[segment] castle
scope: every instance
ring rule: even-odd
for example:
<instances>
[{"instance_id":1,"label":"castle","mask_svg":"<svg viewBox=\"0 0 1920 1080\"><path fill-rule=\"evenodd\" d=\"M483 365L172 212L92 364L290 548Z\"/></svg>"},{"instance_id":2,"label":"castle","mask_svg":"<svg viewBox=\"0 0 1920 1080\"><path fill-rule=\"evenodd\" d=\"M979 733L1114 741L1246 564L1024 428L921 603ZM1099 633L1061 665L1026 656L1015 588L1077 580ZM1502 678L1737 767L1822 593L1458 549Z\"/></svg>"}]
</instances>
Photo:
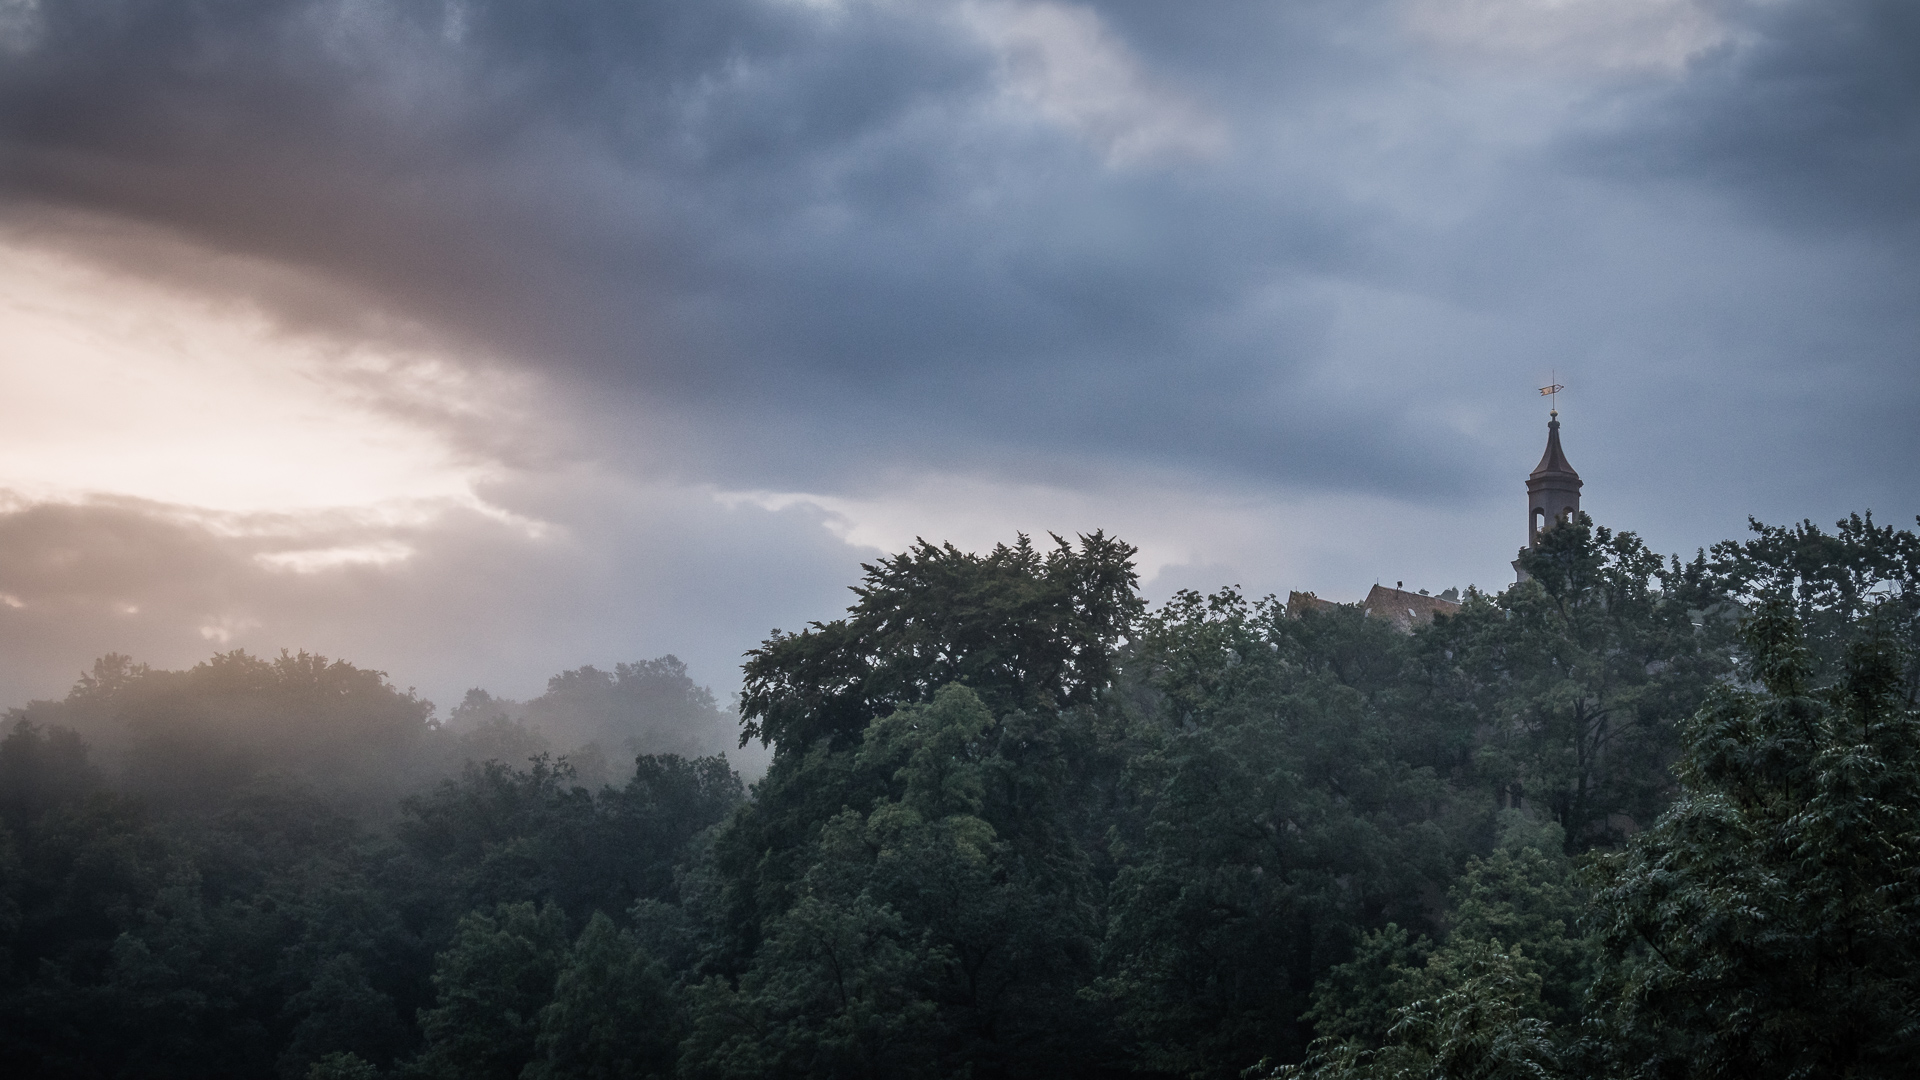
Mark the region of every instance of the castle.
<instances>
[{"instance_id":1,"label":"castle","mask_svg":"<svg viewBox=\"0 0 1920 1080\"><path fill-rule=\"evenodd\" d=\"M1543 532L1558 524L1573 520L1578 515L1582 480L1569 463L1561 446L1557 408L1550 410L1546 448L1539 464L1527 478L1528 506L1527 548L1537 545ZM1386 619L1403 632L1430 621L1438 614L1451 614L1459 609L1458 592L1450 589L1438 596L1405 591L1401 582L1394 589L1375 584L1358 607L1369 617ZM1318 598L1313 592L1290 592L1285 610L1294 618L1309 610L1330 610L1343 605ZM1517 558L1513 565L1520 582L1528 579Z\"/></svg>"}]
</instances>

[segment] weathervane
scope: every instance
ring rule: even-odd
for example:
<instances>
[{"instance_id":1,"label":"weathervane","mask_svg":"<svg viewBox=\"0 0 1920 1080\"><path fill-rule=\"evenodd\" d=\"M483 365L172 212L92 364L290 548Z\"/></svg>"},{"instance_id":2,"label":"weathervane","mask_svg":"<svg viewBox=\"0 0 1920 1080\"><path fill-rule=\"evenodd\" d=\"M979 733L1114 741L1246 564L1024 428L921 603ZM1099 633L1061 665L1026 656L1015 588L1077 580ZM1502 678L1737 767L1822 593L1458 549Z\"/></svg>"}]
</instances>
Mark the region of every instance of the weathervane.
<instances>
[{"instance_id":1,"label":"weathervane","mask_svg":"<svg viewBox=\"0 0 1920 1080\"><path fill-rule=\"evenodd\" d=\"M1550 414L1557 417L1557 393L1566 388L1562 385L1550 380L1549 385L1539 388L1539 394L1550 397Z\"/></svg>"}]
</instances>

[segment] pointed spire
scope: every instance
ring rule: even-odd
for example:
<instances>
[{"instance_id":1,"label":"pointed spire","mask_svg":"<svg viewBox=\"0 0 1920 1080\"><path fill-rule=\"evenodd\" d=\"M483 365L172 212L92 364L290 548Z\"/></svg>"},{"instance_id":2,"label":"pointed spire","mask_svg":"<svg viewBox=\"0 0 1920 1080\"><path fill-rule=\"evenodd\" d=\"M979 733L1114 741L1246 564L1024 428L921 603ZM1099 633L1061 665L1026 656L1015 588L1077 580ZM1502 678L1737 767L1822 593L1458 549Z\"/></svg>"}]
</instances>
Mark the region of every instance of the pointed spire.
<instances>
[{"instance_id":1,"label":"pointed spire","mask_svg":"<svg viewBox=\"0 0 1920 1080\"><path fill-rule=\"evenodd\" d=\"M1562 448L1559 433L1560 424L1557 409L1550 412L1549 431L1547 445L1540 463L1530 475L1529 480L1570 478L1576 488L1580 485L1580 478L1568 461Z\"/></svg>"},{"instance_id":2,"label":"pointed spire","mask_svg":"<svg viewBox=\"0 0 1920 1080\"><path fill-rule=\"evenodd\" d=\"M1584 483L1567 460L1561 445L1557 409L1550 412L1547 445L1540 462L1526 482L1528 494L1528 546L1537 545L1542 532L1564 522L1574 520L1580 511L1580 493Z\"/></svg>"}]
</instances>

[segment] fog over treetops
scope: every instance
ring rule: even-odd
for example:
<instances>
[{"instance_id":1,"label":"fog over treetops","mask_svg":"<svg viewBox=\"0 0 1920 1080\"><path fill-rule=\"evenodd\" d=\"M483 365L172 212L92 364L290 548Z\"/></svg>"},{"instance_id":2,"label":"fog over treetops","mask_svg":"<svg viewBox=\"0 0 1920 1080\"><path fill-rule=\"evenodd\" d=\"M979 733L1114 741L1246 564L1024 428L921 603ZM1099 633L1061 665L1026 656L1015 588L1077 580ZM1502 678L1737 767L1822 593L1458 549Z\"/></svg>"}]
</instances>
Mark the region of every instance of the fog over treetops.
<instances>
[{"instance_id":1,"label":"fog over treetops","mask_svg":"<svg viewBox=\"0 0 1920 1080\"><path fill-rule=\"evenodd\" d=\"M1160 605L1141 596L1136 547L1105 532L967 550L924 541L863 566L844 613L764 638L747 656L736 717L671 658L562 672L524 703L470 690L449 720L378 672L304 652L263 659L235 649L178 672L105 656L64 696L6 712L0 753L0 1062L9 1075L557 1080L929 1077L1383 1080L1392 1077L1906 1077L1920 1038L1920 534L1861 513L1822 527L1761 525L1683 561L1577 511L1546 521L1511 587L1397 609L1184 589ZM736 732L771 755L750 789L729 757L706 749Z\"/></svg>"}]
</instances>

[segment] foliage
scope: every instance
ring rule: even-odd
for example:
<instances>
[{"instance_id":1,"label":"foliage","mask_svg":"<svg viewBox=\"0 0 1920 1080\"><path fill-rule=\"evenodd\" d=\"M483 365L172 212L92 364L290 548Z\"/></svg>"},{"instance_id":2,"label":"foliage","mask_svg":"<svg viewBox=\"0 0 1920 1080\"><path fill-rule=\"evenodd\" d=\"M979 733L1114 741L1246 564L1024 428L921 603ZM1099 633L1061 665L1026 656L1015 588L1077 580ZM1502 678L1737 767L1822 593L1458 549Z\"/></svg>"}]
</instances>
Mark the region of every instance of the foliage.
<instances>
[{"instance_id":1,"label":"foliage","mask_svg":"<svg viewBox=\"0 0 1920 1080\"><path fill-rule=\"evenodd\" d=\"M1875 630L1904 640L1912 657L1920 653L1920 537L1909 531L1875 525L1871 512L1841 519L1832 534L1808 521L1784 528L1749 520L1754 537L1744 542L1729 540L1713 545L1710 567L1717 590L1751 607L1770 601L1790 604L1807 631L1804 638L1814 679L1831 680L1842 664L1853 629L1867 625L1866 616L1872 612ZM1911 683L1919 673L1909 663L1905 678Z\"/></svg>"},{"instance_id":2,"label":"foliage","mask_svg":"<svg viewBox=\"0 0 1920 1080\"><path fill-rule=\"evenodd\" d=\"M324 1056L311 1064L304 1076L306 1080L377 1080L379 1072L373 1065L352 1052L336 1052Z\"/></svg>"},{"instance_id":3,"label":"foliage","mask_svg":"<svg viewBox=\"0 0 1920 1080\"><path fill-rule=\"evenodd\" d=\"M1074 730L1074 714L1044 719L1017 713L997 720L975 692L957 685L941 689L928 705L911 705L871 722L857 751L817 746L807 754L778 757L756 805L721 836L722 872L746 870L758 900L776 908L754 918L760 929L737 983L716 976L698 989L695 1067L721 1075L837 1075L842 1071L887 1075L923 1067L945 1072L967 1061L1028 1071L1067 1051L1056 1026L1077 1011L1072 988L1090 969L1095 947L1086 861L1062 816L1073 794L1061 756L1087 735ZM839 811L813 821L805 847L777 869L725 857L766 832L765 816L837 803Z\"/></svg>"},{"instance_id":4,"label":"foliage","mask_svg":"<svg viewBox=\"0 0 1920 1080\"><path fill-rule=\"evenodd\" d=\"M1300 1066L1272 1070L1276 1077L1354 1078L1435 1076L1522 1077L1554 1075L1568 1047L1556 1026L1573 1019L1589 976L1591 948L1572 928L1583 908L1556 824L1535 822L1517 810L1502 812L1502 835L1496 850L1486 858L1473 857L1450 891L1450 926L1445 942L1437 948L1393 925L1365 937L1352 960L1334 967L1316 988L1312 1017L1320 1034Z\"/></svg>"},{"instance_id":5,"label":"foliage","mask_svg":"<svg viewBox=\"0 0 1920 1080\"><path fill-rule=\"evenodd\" d=\"M625 753L697 755L726 747L736 733L736 719L720 709L712 692L692 681L683 662L669 654L658 659L616 664L610 673L589 665L552 676L544 694L526 703L522 710L529 725L571 746L590 744Z\"/></svg>"},{"instance_id":6,"label":"foliage","mask_svg":"<svg viewBox=\"0 0 1920 1080\"><path fill-rule=\"evenodd\" d=\"M1314 978L1339 956L1360 926L1387 918L1426 923L1420 897L1425 882L1447 876L1448 841L1436 824L1458 811L1433 769L1407 761L1384 709L1391 663L1354 661L1374 648L1397 660L1407 648L1397 631L1350 611L1288 619L1272 602L1250 603L1229 589L1208 598L1185 592L1146 621L1131 661L1161 704L1148 747L1130 763L1130 781L1143 809L1111 889L1106 974L1098 988L1136 1040L1135 1053L1156 1069L1184 1075L1232 1075L1262 1055L1298 1053L1306 1040L1301 1018Z\"/></svg>"},{"instance_id":7,"label":"foliage","mask_svg":"<svg viewBox=\"0 0 1920 1080\"><path fill-rule=\"evenodd\" d=\"M1652 829L1606 863L1600 897L1612 967L1606 984L1622 1067L1645 1073L1713 1077L1905 1075L1920 1045L1920 733L1905 647L1894 632L1902 613L1870 609L1851 634L1837 679L1818 686L1802 622L1785 597L1765 604L1746 625L1748 684L1723 687L1685 729L1687 753L1679 768L1685 793Z\"/></svg>"},{"instance_id":8,"label":"foliage","mask_svg":"<svg viewBox=\"0 0 1920 1080\"><path fill-rule=\"evenodd\" d=\"M1575 850L1611 845L1652 819L1673 793L1668 767L1677 751L1673 722L1697 709L1709 687L1728 670L1729 631L1707 586L1705 563L1666 566L1633 535L1595 527L1585 515L1548 531L1518 562L1530 579L1494 598L1470 592L1462 611L1420 636L1435 708L1468 718L1478 730L1474 766L1505 806L1538 806L1561 825Z\"/></svg>"},{"instance_id":9,"label":"foliage","mask_svg":"<svg viewBox=\"0 0 1920 1080\"><path fill-rule=\"evenodd\" d=\"M272 776L304 785L341 809L361 815L389 812L395 801L435 771L429 721L433 704L387 683L384 673L304 652L261 658L237 650L217 655L186 671L159 671L115 653L99 660L62 702L38 702L21 711L21 717L73 731L101 748L117 767L122 787L163 809L187 813L217 810L229 795Z\"/></svg>"},{"instance_id":10,"label":"foliage","mask_svg":"<svg viewBox=\"0 0 1920 1080\"><path fill-rule=\"evenodd\" d=\"M681 1032L677 1008L670 994L671 974L643 948L632 931L619 928L604 913L596 912L572 947L555 981L550 1002L541 1009L535 1058L522 1074L530 1080L603 1080L669 1076L673 1073Z\"/></svg>"},{"instance_id":11,"label":"foliage","mask_svg":"<svg viewBox=\"0 0 1920 1080\"><path fill-rule=\"evenodd\" d=\"M1385 1046L1375 1049L1331 1038L1315 1042L1303 1063L1264 1070L1264 1076L1276 1080L1539 1080L1559 1075L1560 1050L1548 1024L1531 1014L1538 997L1539 979L1526 973L1516 957L1483 945L1463 955L1461 968L1440 992L1398 1009Z\"/></svg>"},{"instance_id":12,"label":"foliage","mask_svg":"<svg viewBox=\"0 0 1920 1080\"><path fill-rule=\"evenodd\" d=\"M1141 609L1132 547L1098 532L1080 537L1078 547L1056 536L1053 549L1042 553L1024 535L981 556L920 540L906 552L864 566L864 583L852 589L859 598L845 618L813 625L798 634L776 634L750 653L744 668L741 746L754 737L774 746L802 748L821 736L857 737L871 720L903 705L928 701L939 687L958 682L975 690L995 713L1088 704L1112 677L1116 650Z\"/></svg>"},{"instance_id":13,"label":"foliage","mask_svg":"<svg viewBox=\"0 0 1920 1080\"><path fill-rule=\"evenodd\" d=\"M1805 524L1663 563L1634 537L1579 520L1554 527L1520 560L1530 579L1407 632L1349 605L1289 613L1270 599L1185 592L1149 612L1136 593L1131 547L1100 533L1040 550L1024 539L977 556L924 543L870 567L845 618L767 640L747 661L746 730L774 752L751 796L724 759L643 754L616 784L603 747L620 731L691 702L687 725L723 716L673 659L564 673L527 705L470 692L448 726L378 673L304 654L224 654L182 673L108 656L65 698L9 712L0 752L0 1069L31 1076L522 1077L1426 1077L1903 1075L1920 1039L1920 782L1913 535L1859 517L1829 534ZM540 709L601 723L593 743L551 758L572 736Z\"/></svg>"},{"instance_id":14,"label":"foliage","mask_svg":"<svg viewBox=\"0 0 1920 1080\"><path fill-rule=\"evenodd\" d=\"M1442 971L1450 964L1449 951L1464 941L1509 947L1527 970L1541 977L1539 1016L1558 1022L1572 1020L1591 976L1591 944L1584 939L1578 923L1587 905L1571 862L1562 852L1561 830L1553 822L1535 823L1517 811L1503 811L1503 834L1495 851L1484 858L1473 857L1450 890L1450 929L1447 943L1431 964Z\"/></svg>"},{"instance_id":15,"label":"foliage","mask_svg":"<svg viewBox=\"0 0 1920 1080\"><path fill-rule=\"evenodd\" d=\"M422 1076L452 1080L515 1080L535 1058L541 1013L551 999L567 945L565 915L557 906L522 903L498 905L491 913L474 912L460 919L449 947L436 958L433 980L438 1004L420 1013L419 1022L426 1043L416 1069Z\"/></svg>"}]
</instances>

